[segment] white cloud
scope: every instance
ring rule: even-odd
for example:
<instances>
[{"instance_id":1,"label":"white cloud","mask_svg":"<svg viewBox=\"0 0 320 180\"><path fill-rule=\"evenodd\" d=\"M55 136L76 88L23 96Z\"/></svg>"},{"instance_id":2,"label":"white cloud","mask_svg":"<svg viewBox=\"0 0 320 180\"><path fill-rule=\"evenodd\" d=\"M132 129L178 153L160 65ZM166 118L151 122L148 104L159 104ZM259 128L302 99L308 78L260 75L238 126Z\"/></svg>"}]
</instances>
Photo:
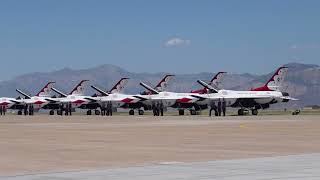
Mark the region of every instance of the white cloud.
<instances>
[{"instance_id":1,"label":"white cloud","mask_svg":"<svg viewBox=\"0 0 320 180\"><path fill-rule=\"evenodd\" d=\"M290 49L297 49L298 47L298 45L294 44L290 46Z\"/></svg>"},{"instance_id":2,"label":"white cloud","mask_svg":"<svg viewBox=\"0 0 320 180\"><path fill-rule=\"evenodd\" d=\"M173 38L168 39L165 44L166 47L170 47L179 46L188 45L192 42L190 40L177 37L173 37Z\"/></svg>"}]
</instances>

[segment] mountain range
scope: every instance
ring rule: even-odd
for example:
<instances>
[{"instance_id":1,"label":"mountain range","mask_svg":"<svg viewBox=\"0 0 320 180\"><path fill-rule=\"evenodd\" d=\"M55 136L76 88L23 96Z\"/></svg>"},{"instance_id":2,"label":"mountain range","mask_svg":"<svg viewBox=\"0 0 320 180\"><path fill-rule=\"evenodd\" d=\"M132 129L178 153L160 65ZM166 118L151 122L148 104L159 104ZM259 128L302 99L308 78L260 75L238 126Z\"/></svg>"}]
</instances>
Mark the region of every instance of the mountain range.
<instances>
[{"instance_id":1,"label":"mountain range","mask_svg":"<svg viewBox=\"0 0 320 180\"><path fill-rule=\"evenodd\" d=\"M40 90L48 81L53 81L57 82L55 87L65 92L69 92L79 81L85 79L90 80L90 84L97 84L109 90L121 77L129 77L130 79L124 90L124 93L138 93L145 90L137 84L141 81L154 85L167 73L133 73L114 65L106 64L92 68L77 70L66 68L60 70L49 72L40 72L25 74L14 78L10 80L0 82L0 96L17 97L18 95L15 90L19 88L33 94ZM291 63L283 65L289 67L285 82L282 90L288 92L291 96L299 99L299 101L291 102L285 105L289 107L300 107L308 105L320 105L320 66L312 64ZM263 75L256 75L247 73L241 74L228 74L223 81L223 88L237 90L246 90L264 84L273 73L271 72ZM204 80L210 80L215 73L206 73L188 74L178 74L168 83L168 91L185 92L190 92L191 89L196 89L201 87L195 81L199 79ZM92 94L95 92L88 87L86 93Z\"/></svg>"}]
</instances>

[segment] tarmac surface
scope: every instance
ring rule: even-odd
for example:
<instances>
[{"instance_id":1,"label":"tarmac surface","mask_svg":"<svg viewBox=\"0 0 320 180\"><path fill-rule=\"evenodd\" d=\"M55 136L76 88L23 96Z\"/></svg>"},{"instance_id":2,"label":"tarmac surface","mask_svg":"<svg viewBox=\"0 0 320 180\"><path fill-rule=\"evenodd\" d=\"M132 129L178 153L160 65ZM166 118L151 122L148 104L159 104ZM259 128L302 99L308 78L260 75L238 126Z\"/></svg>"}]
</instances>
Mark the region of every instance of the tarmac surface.
<instances>
[{"instance_id":1,"label":"tarmac surface","mask_svg":"<svg viewBox=\"0 0 320 180\"><path fill-rule=\"evenodd\" d=\"M320 180L320 154L309 154L307 155L296 155L276 157L257 158L236 160L225 160L205 162L186 163L170 162L154 165L104 170L78 171L72 172L60 172L52 173L30 174L4 177L0 177L0 179L17 180L84 180L88 179L93 180L103 180L107 179L118 180L131 180L135 179L144 180L194 180L212 180L216 179L231 180L293 180Z\"/></svg>"},{"instance_id":2,"label":"tarmac surface","mask_svg":"<svg viewBox=\"0 0 320 180\"><path fill-rule=\"evenodd\" d=\"M105 179L109 177L113 179L200 179L259 179L267 179L271 177L279 177L278 179L305 177L304 179L320 179L317 173L320 169L319 163L320 158L320 123L319 116L314 115L298 116L245 116L241 117L231 116L218 118L202 116L167 116L163 117L141 116L116 116L112 117L86 116L61 117L57 116L37 115L33 117L15 116L0 117L0 179Z\"/></svg>"}]
</instances>

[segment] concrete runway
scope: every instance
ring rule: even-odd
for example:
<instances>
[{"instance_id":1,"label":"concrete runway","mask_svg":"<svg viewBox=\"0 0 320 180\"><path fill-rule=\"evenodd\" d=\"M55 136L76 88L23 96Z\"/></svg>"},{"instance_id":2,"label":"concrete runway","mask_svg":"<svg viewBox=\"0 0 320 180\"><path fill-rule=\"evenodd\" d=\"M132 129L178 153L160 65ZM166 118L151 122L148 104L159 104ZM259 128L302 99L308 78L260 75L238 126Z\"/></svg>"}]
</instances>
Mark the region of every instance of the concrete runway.
<instances>
[{"instance_id":1,"label":"concrete runway","mask_svg":"<svg viewBox=\"0 0 320 180\"><path fill-rule=\"evenodd\" d=\"M103 180L107 179L118 180L132 180L136 179L143 180L210 180L218 179L229 180L315 180L320 180L320 154L307 154L305 155L294 155L275 157L256 158L235 160L225 160L204 162L186 163L172 162L162 163L154 165L134 167L102 170L79 171L33 174L29 174L13 176L6 176L0 177L0 179L15 180L88 180Z\"/></svg>"},{"instance_id":2,"label":"concrete runway","mask_svg":"<svg viewBox=\"0 0 320 180\"><path fill-rule=\"evenodd\" d=\"M249 116L237 117L231 116L225 117L187 116L167 116L163 117L141 116L130 117L126 116L104 117L98 116L79 116L67 117L39 115L33 117L15 116L0 117L0 179L119 179L260 179L292 179L300 177L304 179L312 178L318 179L320 163L320 122L318 115L298 116Z\"/></svg>"}]
</instances>

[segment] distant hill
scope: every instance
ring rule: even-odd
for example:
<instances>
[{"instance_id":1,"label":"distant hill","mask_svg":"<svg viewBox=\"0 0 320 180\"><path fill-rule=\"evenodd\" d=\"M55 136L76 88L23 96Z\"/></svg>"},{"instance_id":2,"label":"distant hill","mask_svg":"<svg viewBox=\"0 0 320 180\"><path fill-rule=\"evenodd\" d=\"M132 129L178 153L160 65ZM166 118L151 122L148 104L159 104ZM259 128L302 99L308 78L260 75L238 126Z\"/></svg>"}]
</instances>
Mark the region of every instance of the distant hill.
<instances>
[{"instance_id":1,"label":"distant hill","mask_svg":"<svg viewBox=\"0 0 320 180\"><path fill-rule=\"evenodd\" d=\"M39 72L22 75L7 81L0 82L0 96L8 96L17 97L18 95L14 89L18 88L26 90L34 94L48 81L56 81L57 83L55 87L68 93L76 83L83 79L89 79L91 84L98 84L108 89L110 89L114 83L122 77L129 77L130 80L124 91L126 93L138 93L144 90L137 84L141 81L143 81L153 85L160 80L165 73L135 73L129 72L117 66L107 64L92 68L79 70L74 70L69 68L65 68L57 71L49 72ZM320 104L320 69L319 65L292 63L284 65L290 67L286 78L283 90L289 92L291 96L298 98L300 101L290 103L289 106L294 107L298 107L308 105ZM264 83L270 77L273 72L268 73L270 74L263 75L241 74L230 74L226 76L223 86L226 89L243 90L247 90L253 87L256 87ZM192 89L201 87L196 82L197 79L207 80L211 78L214 73L200 73L196 74L182 74L176 75L169 85L168 90L180 92L188 92ZM87 94L92 94L95 92L88 87Z\"/></svg>"}]
</instances>

